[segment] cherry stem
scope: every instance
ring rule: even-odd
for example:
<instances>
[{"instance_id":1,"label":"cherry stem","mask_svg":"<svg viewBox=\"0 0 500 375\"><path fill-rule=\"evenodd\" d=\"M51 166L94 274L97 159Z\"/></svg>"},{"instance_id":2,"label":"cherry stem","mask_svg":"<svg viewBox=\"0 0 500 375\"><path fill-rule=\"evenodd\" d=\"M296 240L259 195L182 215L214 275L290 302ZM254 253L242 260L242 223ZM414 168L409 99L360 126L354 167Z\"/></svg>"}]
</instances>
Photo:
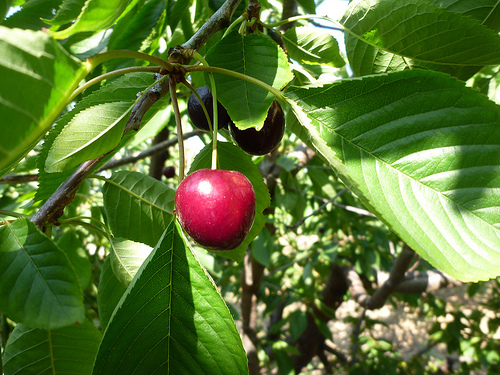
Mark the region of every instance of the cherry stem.
<instances>
[{"instance_id":1,"label":"cherry stem","mask_svg":"<svg viewBox=\"0 0 500 375\"><path fill-rule=\"evenodd\" d=\"M209 72L209 76L211 87L213 111L213 118L212 141L212 163L211 168L215 170L217 167L217 144L218 122L218 105L216 87L214 78L212 72ZM207 61L196 51L193 56L193 57L202 63L205 67L209 67Z\"/></svg>"},{"instance_id":2,"label":"cherry stem","mask_svg":"<svg viewBox=\"0 0 500 375\"><path fill-rule=\"evenodd\" d=\"M89 65L91 70L97 66L107 61L119 58L129 58L143 60L155 64L164 68L169 72L173 71L174 66L169 62L157 57L143 53L135 51L123 50L115 50L111 51L108 51L98 55L94 56L93 58L87 59L86 63Z\"/></svg>"},{"instance_id":3,"label":"cherry stem","mask_svg":"<svg viewBox=\"0 0 500 375\"><path fill-rule=\"evenodd\" d=\"M233 22L231 24L226 30L223 36L223 38L227 36L234 28L236 25L248 19L248 14L245 12L240 16Z\"/></svg>"},{"instance_id":4,"label":"cherry stem","mask_svg":"<svg viewBox=\"0 0 500 375\"><path fill-rule=\"evenodd\" d=\"M268 91L274 95L279 99L284 102L288 102L287 98L283 95L281 91L273 87L262 81L250 76L234 71L223 68L211 66L186 66L185 68L186 72L203 71L223 74L235 77L252 83Z\"/></svg>"},{"instance_id":5,"label":"cherry stem","mask_svg":"<svg viewBox=\"0 0 500 375\"><path fill-rule=\"evenodd\" d=\"M67 101L70 102L78 95L91 86L104 80L110 78L120 75L136 72L145 72L158 73L161 67L130 67L116 70L103 74L88 81L84 84L78 87L72 94Z\"/></svg>"},{"instance_id":6,"label":"cherry stem","mask_svg":"<svg viewBox=\"0 0 500 375\"><path fill-rule=\"evenodd\" d=\"M267 28L273 28L278 27L285 24L295 22L299 20L317 19L321 19L326 20L340 26L340 27L344 28L340 23L330 18L325 16L313 15L302 15L298 16L295 16L275 23L269 24L263 23L265 22L260 22L261 25Z\"/></svg>"},{"instance_id":7,"label":"cherry stem","mask_svg":"<svg viewBox=\"0 0 500 375\"><path fill-rule=\"evenodd\" d=\"M203 101L200 96L196 90L187 80L183 78L182 82L193 94L198 100L201 105L203 111L208 123L210 131L214 130L213 129L212 122L208 113L208 111Z\"/></svg>"},{"instance_id":8,"label":"cherry stem","mask_svg":"<svg viewBox=\"0 0 500 375\"><path fill-rule=\"evenodd\" d=\"M174 79L170 76L169 83L169 89L176 122L179 144L179 185L183 181L184 177L185 164L184 147L184 142L182 130L182 125L180 112L178 104L177 96L176 91L176 83Z\"/></svg>"}]
</instances>

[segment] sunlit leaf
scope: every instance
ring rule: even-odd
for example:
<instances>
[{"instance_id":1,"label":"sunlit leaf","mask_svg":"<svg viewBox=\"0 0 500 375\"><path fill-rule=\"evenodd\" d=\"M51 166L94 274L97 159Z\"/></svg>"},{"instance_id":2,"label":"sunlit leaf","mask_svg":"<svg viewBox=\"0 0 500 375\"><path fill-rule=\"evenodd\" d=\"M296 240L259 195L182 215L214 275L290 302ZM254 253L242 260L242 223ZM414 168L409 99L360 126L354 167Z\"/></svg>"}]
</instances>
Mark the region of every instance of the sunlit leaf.
<instances>
[{"instance_id":1,"label":"sunlit leaf","mask_svg":"<svg viewBox=\"0 0 500 375\"><path fill-rule=\"evenodd\" d=\"M9 170L37 144L65 107L69 97L80 81L88 73L81 63L72 57L56 42L45 33L10 29L0 26L0 98L0 117L2 121L2 137L0 137L0 177Z\"/></svg>"},{"instance_id":2,"label":"sunlit leaf","mask_svg":"<svg viewBox=\"0 0 500 375\"><path fill-rule=\"evenodd\" d=\"M103 30L113 25L114 22L119 18L130 3L137 1L131 0L87 0L76 20L71 26L63 30L57 31L51 29L48 30L55 39L65 39L75 34L82 32L90 31L94 32ZM58 23L56 18L55 23L56 25L55 29L57 30Z\"/></svg>"},{"instance_id":3,"label":"sunlit leaf","mask_svg":"<svg viewBox=\"0 0 500 375\"><path fill-rule=\"evenodd\" d=\"M298 27L288 29L283 36L283 40L290 58L302 62L313 64L322 64L331 65L337 67L345 66L345 62L339 53L339 48L338 43L334 37L327 33L311 27Z\"/></svg>"},{"instance_id":4,"label":"sunlit leaf","mask_svg":"<svg viewBox=\"0 0 500 375\"><path fill-rule=\"evenodd\" d=\"M330 163L339 175L367 206L412 248L437 268L460 280L473 281L489 279L500 275L500 135L500 108L478 92L465 87L463 83L439 73L415 70L352 80L319 88L289 90L288 96L296 100L299 106L292 104L297 115L307 129L316 148Z\"/></svg>"},{"instance_id":5,"label":"sunlit leaf","mask_svg":"<svg viewBox=\"0 0 500 375\"><path fill-rule=\"evenodd\" d=\"M152 248L149 246L141 243L119 238L112 238L112 250L109 256L113 271L122 284L128 286L131 281L142 264L151 252Z\"/></svg>"},{"instance_id":6,"label":"sunlit leaf","mask_svg":"<svg viewBox=\"0 0 500 375\"><path fill-rule=\"evenodd\" d=\"M400 70L414 65L431 64L433 68L442 70L439 65L451 74L464 67L500 64L500 37L495 32L474 19L439 7L431 2L424 0L405 0L389 1L361 0L352 2L340 22L344 25L346 32L346 50L352 69L356 75L362 75Z\"/></svg>"}]
</instances>

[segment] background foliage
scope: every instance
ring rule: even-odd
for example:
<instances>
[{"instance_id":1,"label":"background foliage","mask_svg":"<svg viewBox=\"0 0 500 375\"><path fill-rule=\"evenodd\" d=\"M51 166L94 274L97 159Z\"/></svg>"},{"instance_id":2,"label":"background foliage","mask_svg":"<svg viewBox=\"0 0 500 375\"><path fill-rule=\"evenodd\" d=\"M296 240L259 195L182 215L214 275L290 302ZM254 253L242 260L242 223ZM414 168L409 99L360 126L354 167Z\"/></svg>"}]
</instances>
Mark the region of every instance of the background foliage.
<instances>
[{"instance_id":1,"label":"background foliage","mask_svg":"<svg viewBox=\"0 0 500 375\"><path fill-rule=\"evenodd\" d=\"M366 373L373 374L499 373L500 213L500 113L498 90L500 58L500 8L496 0L353 0L336 20L322 16L334 3L318 0L253 1L159 0L16 0L4 2L0 11L0 215L0 292L2 369L4 374L114 374ZM173 200L178 180L163 174L164 167L174 167L176 174L211 167L212 136L193 130L185 110L190 88L209 84L239 129L261 128L272 100L277 98L286 111L286 133L279 147L267 156L251 157L233 144L227 130L219 130L218 167L244 172L256 190L257 214L249 235L239 248L226 252L207 252L188 239L174 219ZM422 322L412 349L395 331L409 319ZM185 134L186 163L178 155L179 119ZM396 320L382 319L387 310Z\"/></svg>"}]
</instances>

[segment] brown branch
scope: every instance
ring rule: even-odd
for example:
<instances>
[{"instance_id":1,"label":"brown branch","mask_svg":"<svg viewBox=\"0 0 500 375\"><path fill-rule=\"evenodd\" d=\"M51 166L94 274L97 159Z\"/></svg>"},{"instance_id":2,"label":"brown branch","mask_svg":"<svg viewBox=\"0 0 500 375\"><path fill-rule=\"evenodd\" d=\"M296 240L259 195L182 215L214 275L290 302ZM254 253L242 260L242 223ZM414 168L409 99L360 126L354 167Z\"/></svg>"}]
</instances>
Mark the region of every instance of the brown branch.
<instances>
[{"instance_id":1,"label":"brown branch","mask_svg":"<svg viewBox=\"0 0 500 375\"><path fill-rule=\"evenodd\" d=\"M160 152L156 153L152 156L150 161L149 176L161 181L163 168L167 159L168 159L170 155L168 149L165 149ZM166 124L161 131L154 137L152 143L153 147L158 144L167 140L168 140L170 132L168 127Z\"/></svg>"},{"instance_id":2,"label":"brown branch","mask_svg":"<svg viewBox=\"0 0 500 375\"><path fill-rule=\"evenodd\" d=\"M96 171L99 172L105 170L114 169L121 166L134 163L140 160L144 159L153 155L164 151L168 148L173 146L178 143L178 138L177 137L161 142L143 151L130 156L119 159L114 159L109 161L102 166ZM201 130L194 130L183 135L184 140L192 137L197 136L203 133Z\"/></svg>"},{"instance_id":3,"label":"brown branch","mask_svg":"<svg viewBox=\"0 0 500 375\"><path fill-rule=\"evenodd\" d=\"M351 284L350 289L353 296L361 305L367 309L377 309L383 306L390 295L390 294L394 292L400 283L404 280L406 272L415 255L414 251L405 244L401 253L397 258L387 279L376 291L372 296L368 295L359 277L355 271L351 270L347 272L347 278Z\"/></svg>"},{"instance_id":4,"label":"brown branch","mask_svg":"<svg viewBox=\"0 0 500 375\"><path fill-rule=\"evenodd\" d=\"M37 181L39 179L39 175L37 174L21 174L19 175L13 174L9 175L7 175L0 179L0 184L5 184L14 185L24 183Z\"/></svg>"},{"instance_id":5,"label":"brown branch","mask_svg":"<svg viewBox=\"0 0 500 375\"><path fill-rule=\"evenodd\" d=\"M241 1L242 0L227 0L198 30L188 41L181 45L181 48L188 49L198 50L217 32L229 26L231 21L232 16Z\"/></svg>"},{"instance_id":6,"label":"brown branch","mask_svg":"<svg viewBox=\"0 0 500 375\"><path fill-rule=\"evenodd\" d=\"M243 344L245 348L248 360L249 375L255 375L260 374L260 369L258 355L257 320L257 305L258 293L262 280L264 268L252 255L251 250L245 254L243 269L240 274L240 284L242 289L241 296L241 316L243 333L242 338Z\"/></svg>"},{"instance_id":7,"label":"brown branch","mask_svg":"<svg viewBox=\"0 0 500 375\"><path fill-rule=\"evenodd\" d=\"M296 373L300 373L301 369L309 363L314 356L318 355L325 350L325 338L323 334L316 324L314 316L326 322L331 319L331 315L319 310L315 305L312 308L313 313L307 313L307 319L308 323L306 328L297 341L295 345L301 354L293 357L294 368ZM321 294L321 299L325 306L334 311L340 306L343 301L344 296L348 289L348 287L343 270L338 264L332 264L330 273L324 288Z\"/></svg>"}]
</instances>

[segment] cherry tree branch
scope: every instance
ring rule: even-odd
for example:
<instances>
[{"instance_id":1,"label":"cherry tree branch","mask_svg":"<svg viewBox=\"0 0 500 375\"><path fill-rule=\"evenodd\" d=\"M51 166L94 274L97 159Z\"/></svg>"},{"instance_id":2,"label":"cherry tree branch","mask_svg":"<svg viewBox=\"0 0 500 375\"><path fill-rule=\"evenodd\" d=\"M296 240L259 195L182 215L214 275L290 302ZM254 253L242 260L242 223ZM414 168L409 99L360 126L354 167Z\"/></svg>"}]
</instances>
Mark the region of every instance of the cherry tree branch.
<instances>
[{"instance_id":1,"label":"cherry tree branch","mask_svg":"<svg viewBox=\"0 0 500 375\"><path fill-rule=\"evenodd\" d=\"M347 278L350 283L350 289L353 296L361 305L367 309L377 309L383 306L390 294L394 292L399 284L404 280L406 272L415 255L414 251L405 244L401 253L395 261L392 269L386 281L378 288L374 294L370 296L366 291L357 273L353 270L348 271Z\"/></svg>"},{"instance_id":2,"label":"cherry tree branch","mask_svg":"<svg viewBox=\"0 0 500 375\"><path fill-rule=\"evenodd\" d=\"M181 45L182 48L198 50L217 32L229 26L234 12L242 0L227 0L200 28L188 41Z\"/></svg>"}]
</instances>

